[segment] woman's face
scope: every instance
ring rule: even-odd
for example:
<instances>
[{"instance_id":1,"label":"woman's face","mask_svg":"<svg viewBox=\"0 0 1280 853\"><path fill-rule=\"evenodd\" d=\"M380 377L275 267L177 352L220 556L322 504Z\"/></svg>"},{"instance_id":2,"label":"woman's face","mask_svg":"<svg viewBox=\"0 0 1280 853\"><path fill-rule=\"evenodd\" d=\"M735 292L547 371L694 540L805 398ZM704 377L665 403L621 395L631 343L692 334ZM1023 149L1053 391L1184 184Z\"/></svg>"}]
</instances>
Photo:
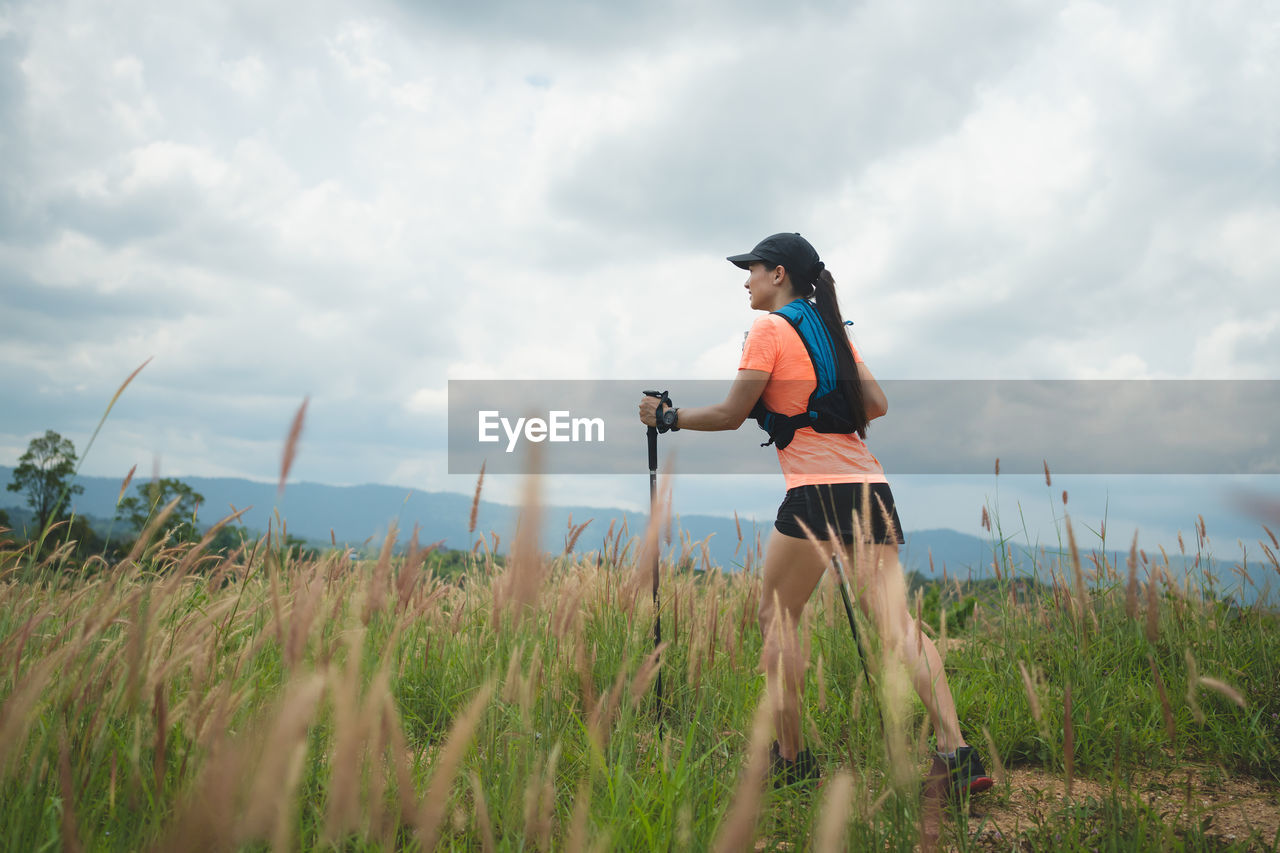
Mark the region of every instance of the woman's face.
<instances>
[{"instance_id":1,"label":"woman's face","mask_svg":"<svg viewBox=\"0 0 1280 853\"><path fill-rule=\"evenodd\" d=\"M776 299L779 287L775 274L778 267L769 265L763 262L754 262L750 264L748 278L744 284L749 293L750 305L753 310L771 310L773 303Z\"/></svg>"}]
</instances>

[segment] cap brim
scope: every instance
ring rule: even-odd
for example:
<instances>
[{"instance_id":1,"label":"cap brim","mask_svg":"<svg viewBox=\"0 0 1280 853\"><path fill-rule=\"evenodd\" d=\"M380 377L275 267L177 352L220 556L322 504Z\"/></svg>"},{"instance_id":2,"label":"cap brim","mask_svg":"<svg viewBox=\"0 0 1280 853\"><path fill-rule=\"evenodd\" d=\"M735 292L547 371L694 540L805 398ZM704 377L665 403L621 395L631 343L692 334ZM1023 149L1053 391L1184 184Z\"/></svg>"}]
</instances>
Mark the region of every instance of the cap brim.
<instances>
[{"instance_id":1,"label":"cap brim","mask_svg":"<svg viewBox=\"0 0 1280 853\"><path fill-rule=\"evenodd\" d=\"M749 269L751 263L756 262L761 262L765 260L752 253L739 254L741 255L728 256L727 260L742 269Z\"/></svg>"}]
</instances>

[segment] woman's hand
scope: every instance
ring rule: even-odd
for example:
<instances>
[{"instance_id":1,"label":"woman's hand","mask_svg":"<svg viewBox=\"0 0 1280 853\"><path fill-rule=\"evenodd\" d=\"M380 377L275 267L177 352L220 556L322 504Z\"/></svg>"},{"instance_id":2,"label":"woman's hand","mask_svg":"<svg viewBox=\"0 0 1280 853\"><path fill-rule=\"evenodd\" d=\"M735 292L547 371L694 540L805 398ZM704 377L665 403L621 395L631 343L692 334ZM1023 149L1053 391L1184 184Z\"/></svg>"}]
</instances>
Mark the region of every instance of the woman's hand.
<instances>
[{"instance_id":1,"label":"woman's hand","mask_svg":"<svg viewBox=\"0 0 1280 853\"><path fill-rule=\"evenodd\" d=\"M659 398L648 396L643 396L639 404L639 418L646 426L653 427L657 427L656 412L660 402Z\"/></svg>"},{"instance_id":2,"label":"woman's hand","mask_svg":"<svg viewBox=\"0 0 1280 853\"><path fill-rule=\"evenodd\" d=\"M735 430L742 424L763 392L769 378L769 373L764 371L740 370L724 402L704 407L679 407L679 428L687 430L708 431ZM641 399L639 406L639 418L647 426L657 426L656 413L660 402L657 398L647 396Z\"/></svg>"}]
</instances>

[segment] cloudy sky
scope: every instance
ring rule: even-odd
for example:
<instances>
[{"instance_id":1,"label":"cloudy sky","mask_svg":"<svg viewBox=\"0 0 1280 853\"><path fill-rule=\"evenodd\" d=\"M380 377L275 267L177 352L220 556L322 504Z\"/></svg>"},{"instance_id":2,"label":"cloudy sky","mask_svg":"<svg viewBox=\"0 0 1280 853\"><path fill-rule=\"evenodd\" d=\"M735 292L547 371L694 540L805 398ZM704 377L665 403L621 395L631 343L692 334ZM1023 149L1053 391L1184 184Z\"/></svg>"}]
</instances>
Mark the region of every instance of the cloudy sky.
<instances>
[{"instance_id":1,"label":"cloudy sky","mask_svg":"<svg viewBox=\"0 0 1280 853\"><path fill-rule=\"evenodd\" d=\"M447 475L444 415L447 379L718 379L732 376L750 313L740 272L722 260L777 230L801 230L832 269L858 345L877 376L899 379L1274 379L1280 352L1280 10L1271 2L926 2L922 0L591 3L580 0L457 2L0 2L0 464L12 465L32 437L52 427L83 447L116 387L144 359L155 357L120 400L83 466L86 473L120 477L134 464L171 474L276 477L286 427L304 395L312 401L294 478L336 484L376 482L465 492L473 479ZM686 511L771 513L781 495L781 477L688 481ZM603 476L553 482L553 500L638 506L648 493L641 485ZM919 507L920 526L976 524L983 485L971 483ZM517 484L495 477L490 497L514 497Z\"/></svg>"}]
</instances>

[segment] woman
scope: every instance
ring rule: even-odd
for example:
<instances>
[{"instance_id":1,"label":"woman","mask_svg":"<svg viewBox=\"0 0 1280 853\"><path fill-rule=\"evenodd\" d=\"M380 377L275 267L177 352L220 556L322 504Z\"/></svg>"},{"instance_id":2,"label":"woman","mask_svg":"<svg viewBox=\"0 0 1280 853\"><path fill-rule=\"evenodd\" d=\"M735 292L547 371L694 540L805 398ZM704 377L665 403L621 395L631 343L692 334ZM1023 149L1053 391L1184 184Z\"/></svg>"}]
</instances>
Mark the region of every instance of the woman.
<instances>
[{"instance_id":1,"label":"woman","mask_svg":"<svg viewBox=\"0 0 1280 853\"><path fill-rule=\"evenodd\" d=\"M834 547L829 534L834 531L846 547L854 542L856 518L870 518L870 529L862 533L869 565L857 566L859 604L868 612L873 601L883 601L890 574L898 572L897 549L903 540L891 492L881 466L864 444L867 423L888 411L884 393L846 336L832 277L809 242L798 234L780 233L764 239L750 252L727 259L750 274L745 284L752 309L769 312L755 321L745 341L737 378L721 404L657 413L658 399L647 397L640 402L640 420L653 427L665 413L664 427L708 431L737 429L749 415L768 425L788 487L765 553L759 623L764 638L762 660L771 695L779 696L773 752L775 775L788 782L816 779L819 769L809 750L801 749L800 700L804 668L797 632L801 614L828 565ZM975 750L964 741L940 658L931 640L919 631L902 595L885 613L875 613L885 641L897 647L933 723L940 760L945 763L952 791L978 792L993 785ZM808 317L811 326L804 333L779 311L785 308L800 321ZM840 392L818 400L822 376ZM815 421L791 416L816 409L823 412ZM870 513L864 514L864 494L871 499ZM819 351L829 346L826 367Z\"/></svg>"}]
</instances>

